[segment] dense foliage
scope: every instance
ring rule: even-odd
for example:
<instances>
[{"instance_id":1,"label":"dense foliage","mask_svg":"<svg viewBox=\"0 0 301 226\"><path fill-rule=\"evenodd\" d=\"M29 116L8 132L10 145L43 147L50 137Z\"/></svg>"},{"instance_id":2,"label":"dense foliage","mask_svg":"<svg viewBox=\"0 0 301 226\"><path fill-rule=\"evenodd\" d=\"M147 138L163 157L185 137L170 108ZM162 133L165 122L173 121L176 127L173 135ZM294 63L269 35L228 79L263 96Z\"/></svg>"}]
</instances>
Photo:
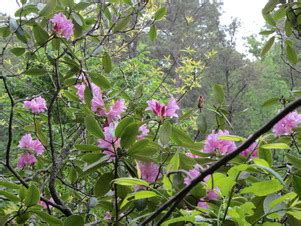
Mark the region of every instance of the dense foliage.
<instances>
[{"instance_id":1,"label":"dense foliage","mask_svg":"<svg viewBox=\"0 0 301 226\"><path fill-rule=\"evenodd\" d=\"M296 109L301 105L298 54L301 3L294 1L269 0L262 12L267 24L261 35L269 38L248 37L249 58L236 51L235 37L240 23L235 19L225 28L219 23L222 1L177 0L173 1L97 0L56 0L40 1L20 0L20 7L13 17L1 16L0 35L1 52L0 119L0 225L23 224L46 225L186 225L262 225L269 226L301 224L301 155L299 145L301 141L301 116ZM259 130L268 120L272 120Z\"/></svg>"}]
</instances>

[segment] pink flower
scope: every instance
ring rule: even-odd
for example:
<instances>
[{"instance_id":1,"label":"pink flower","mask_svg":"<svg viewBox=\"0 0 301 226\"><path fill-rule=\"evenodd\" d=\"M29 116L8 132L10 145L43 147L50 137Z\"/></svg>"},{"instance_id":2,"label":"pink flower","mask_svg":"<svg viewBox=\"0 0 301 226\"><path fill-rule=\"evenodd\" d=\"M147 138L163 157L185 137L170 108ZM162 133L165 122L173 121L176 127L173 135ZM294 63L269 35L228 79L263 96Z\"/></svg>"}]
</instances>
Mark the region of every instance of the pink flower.
<instances>
[{"instance_id":1,"label":"pink flower","mask_svg":"<svg viewBox=\"0 0 301 226\"><path fill-rule=\"evenodd\" d=\"M67 19L67 17L62 13L56 13L50 21L53 25L53 30L57 35L65 38L68 40L72 37L73 33L73 26L74 26L71 20Z\"/></svg>"},{"instance_id":2,"label":"pink flower","mask_svg":"<svg viewBox=\"0 0 301 226\"><path fill-rule=\"evenodd\" d=\"M292 112L287 115L282 119L273 127L272 131L275 135L276 136L286 135L290 135L293 133L293 129L297 127L300 123L301 125L301 114L299 114L295 111L293 112Z\"/></svg>"},{"instance_id":3,"label":"pink flower","mask_svg":"<svg viewBox=\"0 0 301 226\"><path fill-rule=\"evenodd\" d=\"M76 86L75 84L75 89L76 87L77 91L76 93L79 98L83 103L84 99L84 93L86 86L85 84L77 84Z\"/></svg>"},{"instance_id":4,"label":"pink flower","mask_svg":"<svg viewBox=\"0 0 301 226\"><path fill-rule=\"evenodd\" d=\"M220 190L217 186L216 188L208 190L207 193L206 198L208 201L213 200L214 200L214 201L219 199L220 195L219 196Z\"/></svg>"},{"instance_id":5,"label":"pink flower","mask_svg":"<svg viewBox=\"0 0 301 226\"><path fill-rule=\"evenodd\" d=\"M106 113L108 120L109 123L119 119L121 118L121 114L126 111L125 101L121 99L122 100L117 100L113 105L113 107L112 105L107 113L106 111Z\"/></svg>"},{"instance_id":6,"label":"pink flower","mask_svg":"<svg viewBox=\"0 0 301 226\"><path fill-rule=\"evenodd\" d=\"M91 87L93 96L98 96L98 95L102 96L102 94L101 90L98 86L93 83L91 83Z\"/></svg>"},{"instance_id":7,"label":"pink flower","mask_svg":"<svg viewBox=\"0 0 301 226\"><path fill-rule=\"evenodd\" d=\"M180 109L175 99L171 98L173 99L170 99L167 105L165 105L161 103L156 100L153 100L147 101L148 107L145 109L148 110L153 111L154 114L160 117L170 117L170 118L174 117L178 117L178 115L176 113L177 110Z\"/></svg>"},{"instance_id":8,"label":"pink flower","mask_svg":"<svg viewBox=\"0 0 301 226\"><path fill-rule=\"evenodd\" d=\"M79 98L83 103L84 101L84 93L87 85L84 83L79 84L75 85L75 87L77 91L76 93ZM98 96L100 96L102 99L102 95L101 90L98 86L93 83L91 83L91 86L93 97Z\"/></svg>"},{"instance_id":9,"label":"pink flower","mask_svg":"<svg viewBox=\"0 0 301 226\"><path fill-rule=\"evenodd\" d=\"M142 179L150 183L154 183L159 176L160 171L159 173L160 168L159 165L156 164L152 162L140 162L138 163L141 173L141 179Z\"/></svg>"},{"instance_id":10,"label":"pink flower","mask_svg":"<svg viewBox=\"0 0 301 226\"><path fill-rule=\"evenodd\" d=\"M196 165L193 169L188 171L188 175L184 178L184 183L185 185L189 185L193 179L194 179L200 175L200 172L198 167Z\"/></svg>"},{"instance_id":11,"label":"pink flower","mask_svg":"<svg viewBox=\"0 0 301 226\"><path fill-rule=\"evenodd\" d=\"M200 199L200 200L197 205L198 207L206 209L209 209L209 205L208 204L204 199Z\"/></svg>"},{"instance_id":12,"label":"pink flower","mask_svg":"<svg viewBox=\"0 0 301 226\"><path fill-rule=\"evenodd\" d=\"M259 143L255 142L254 143L250 145L247 149L242 152L241 153L242 156L247 157L251 154L251 157L257 157L258 151L256 148L257 148L258 144Z\"/></svg>"},{"instance_id":13,"label":"pink flower","mask_svg":"<svg viewBox=\"0 0 301 226\"><path fill-rule=\"evenodd\" d=\"M36 157L34 155L27 153L23 153L25 154L22 154L19 158L17 165L17 167L22 169L23 168L27 165L32 165L36 163L37 161Z\"/></svg>"},{"instance_id":14,"label":"pink flower","mask_svg":"<svg viewBox=\"0 0 301 226\"><path fill-rule=\"evenodd\" d=\"M102 116L106 116L106 114L104 102L101 94L99 95L94 95L91 103L91 110L97 114L97 115Z\"/></svg>"},{"instance_id":15,"label":"pink flower","mask_svg":"<svg viewBox=\"0 0 301 226\"><path fill-rule=\"evenodd\" d=\"M211 153L217 150L223 155L231 152L235 150L236 149L236 145L234 141L222 140L219 139L219 136L222 136L229 135L229 131L225 130L224 131L220 130L216 133L213 130L213 132L207 136L204 146L204 152L207 153Z\"/></svg>"},{"instance_id":16,"label":"pink flower","mask_svg":"<svg viewBox=\"0 0 301 226\"><path fill-rule=\"evenodd\" d=\"M98 142L98 146L106 150L103 153L109 156L111 160L113 158L114 158L116 154L115 151L119 148L121 147L120 142L120 138L115 137L115 130L116 128L114 123L110 123L109 126L105 127L104 128L104 139L99 139Z\"/></svg>"},{"instance_id":17,"label":"pink flower","mask_svg":"<svg viewBox=\"0 0 301 226\"><path fill-rule=\"evenodd\" d=\"M28 109L31 109L32 113L40 113L45 111L46 109L47 111L47 107L45 99L40 96L38 97L31 99L33 100L28 101L24 101L24 107Z\"/></svg>"},{"instance_id":18,"label":"pink flower","mask_svg":"<svg viewBox=\"0 0 301 226\"><path fill-rule=\"evenodd\" d=\"M140 133L137 137L138 140L142 140L148 135L149 131L149 129L148 129L146 124L143 124L143 125L139 127L139 131Z\"/></svg>"},{"instance_id":19,"label":"pink flower","mask_svg":"<svg viewBox=\"0 0 301 226\"><path fill-rule=\"evenodd\" d=\"M38 140L33 140L31 136L31 134L25 134L21 139L19 142L19 143L18 147L24 149L35 151L38 154L36 155L40 155L45 151L44 147L41 142L37 139Z\"/></svg>"}]
</instances>

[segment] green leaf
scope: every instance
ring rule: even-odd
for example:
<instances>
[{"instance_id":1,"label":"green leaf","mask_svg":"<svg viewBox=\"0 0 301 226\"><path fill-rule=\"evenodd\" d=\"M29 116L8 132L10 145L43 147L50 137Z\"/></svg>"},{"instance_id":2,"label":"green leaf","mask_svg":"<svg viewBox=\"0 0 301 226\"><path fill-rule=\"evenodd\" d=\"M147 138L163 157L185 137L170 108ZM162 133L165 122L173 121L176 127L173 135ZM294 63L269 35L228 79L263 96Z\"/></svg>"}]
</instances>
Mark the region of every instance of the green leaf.
<instances>
[{"instance_id":1,"label":"green leaf","mask_svg":"<svg viewBox=\"0 0 301 226\"><path fill-rule=\"evenodd\" d=\"M262 10L262 13L265 14L266 14L274 10L274 9L277 5L279 2L279 0L269 0Z\"/></svg>"},{"instance_id":2,"label":"green leaf","mask_svg":"<svg viewBox=\"0 0 301 226\"><path fill-rule=\"evenodd\" d=\"M19 56L23 55L25 52L25 48L17 47L9 50L14 54L14 55Z\"/></svg>"},{"instance_id":3,"label":"green leaf","mask_svg":"<svg viewBox=\"0 0 301 226\"><path fill-rule=\"evenodd\" d=\"M275 171L269 167L268 167L261 165L253 165L254 167L262 169L268 172L272 175L279 180L280 184L281 182L283 186L286 186L284 181L280 174Z\"/></svg>"},{"instance_id":4,"label":"green leaf","mask_svg":"<svg viewBox=\"0 0 301 226\"><path fill-rule=\"evenodd\" d=\"M87 104L88 109L91 109L91 102L93 98L93 95L90 87L86 87L84 91L84 99L86 106Z\"/></svg>"},{"instance_id":5,"label":"green leaf","mask_svg":"<svg viewBox=\"0 0 301 226\"><path fill-rule=\"evenodd\" d=\"M14 202L18 202L19 200L19 198L15 195L9 192L2 190L0 190L0 196L3 196L8 199Z\"/></svg>"},{"instance_id":6,"label":"green leaf","mask_svg":"<svg viewBox=\"0 0 301 226\"><path fill-rule=\"evenodd\" d=\"M299 197L300 199L301 195L301 177L296 175L293 175L292 178L292 183L294 190L297 194Z\"/></svg>"},{"instance_id":7,"label":"green leaf","mask_svg":"<svg viewBox=\"0 0 301 226\"><path fill-rule=\"evenodd\" d=\"M245 140L245 138L239 136L231 135L222 135L224 136L219 136L218 139L221 140L233 141L240 142Z\"/></svg>"},{"instance_id":8,"label":"green leaf","mask_svg":"<svg viewBox=\"0 0 301 226\"><path fill-rule=\"evenodd\" d=\"M153 156L160 151L161 147L157 144L148 139L144 139L144 140L137 141L136 143L132 145L128 151L128 155L134 158L134 159L141 160L149 161L152 160L152 156Z\"/></svg>"},{"instance_id":9,"label":"green leaf","mask_svg":"<svg viewBox=\"0 0 301 226\"><path fill-rule=\"evenodd\" d=\"M127 148L131 146L136 140L139 133L139 124L134 122L130 124L125 128L125 129L121 135L121 145L123 148Z\"/></svg>"},{"instance_id":10,"label":"green leaf","mask_svg":"<svg viewBox=\"0 0 301 226\"><path fill-rule=\"evenodd\" d=\"M44 16L45 17L50 15L55 9L57 4L57 0L48 0L48 1L45 7L41 10L39 14L40 16Z\"/></svg>"},{"instance_id":11,"label":"green leaf","mask_svg":"<svg viewBox=\"0 0 301 226\"><path fill-rule=\"evenodd\" d=\"M106 90L111 88L111 85L108 79L105 77L101 75L98 75L94 73L90 73L90 75L92 82L96 84L96 85L104 90Z\"/></svg>"},{"instance_id":12,"label":"green leaf","mask_svg":"<svg viewBox=\"0 0 301 226\"><path fill-rule=\"evenodd\" d=\"M301 158L300 158L295 155L293 155L288 153L287 152L286 157L289 163L290 163L294 166L293 167L299 170L301 170Z\"/></svg>"},{"instance_id":13,"label":"green leaf","mask_svg":"<svg viewBox=\"0 0 301 226\"><path fill-rule=\"evenodd\" d=\"M97 181L94 188L94 195L97 197L104 196L111 188L111 182L114 178L114 175L111 173L106 173L102 175L101 175Z\"/></svg>"},{"instance_id":14,"label":"green leaf","mask_svg":"<svg viewBox=\"0 0 301 226\"><path fill-rule=\"evenodd\" d=\"M125 130L128 125L134 122L134 119L130 117L125 117L127 118L122 119L118 124L115 131L115 135L118 137L122 137L121 136Z\"/></svg>"},{"instance_id":15,"label":"green leaf","mask_svg":"<svg viewBox=\"0 0 301 226\"><path fill-rule=\"evenodd\" d=\"M19 17L21 16L23 17L28 15L32 13L38 14L39 10L38 9L35 5L25 5L27 6L23 6L23 7L18 9L15 13L15 17Z\"/></svg>"},{"instance_id":16,"label":"green leaf","mask_svg":"<svg viewBox=\"0 0 301 226\"><path fill-rule=\"evenodd\" d=\"M290 21L287 19L286 18L285 23L284 29L286 36L290 37L292 34L293 33Z\"/></svg>"},{"instance_id":17,"label":"green leaf","mask_svg":"<svg viewBox=\"0 0 301 226\"><path fill-rule=\"evenodd\" d=\"M178 225L184 225L185 222L185 226L188 222L193 223L194 223L196 218L195 216L182 216L180 217L176 217L172 219L165 221L162 223L162 226L165 226L172 225L179 222L184 222L181 224Z\"/></svg>"},{"instance_id":18,"label":"green leaf","mask_svg":"<svg viewBox=\"0 0 301 226\"><path fill-rule=\"evenodd\" d=\"M131 17L129 16L126 17L117 22L115 26L113 28L113 32L115 32L122 31L126 29L128 24L129 24Z\"/></svg>"},{"instance_id":19,"label":"green leaf","mask_svg":"<svg viewBox=\"0 0 301 226\"><path fill-rule=\"evenodd\" d=\"M98 121L93 117L88 115L85 119L85 123L87 131L97 138L103 138L104 136L104 135L100 126L99 125Z\"/></svg>"},{"instance_id":20,"label":"green leaf","mask_svg":"<svg viewBox=\"0 0 301 226\"><path fill-rule=\"evenodd\" d=\"M74 0L62 0L60 1L64 4L63 5L67 7L72 8L72 7L74 4Z\"/></svg>"},{"instance_id":21,"label":"green leaf","mask_svg":"<svg viewBox=\"0 0 301 226\"><path fill-rule=\"evenodd\" d=\"M149 183L143 180L135 178L131 178L127 177L125 178L118 178L114 180L113 179L113 183L120 185L128 186L132 186L141 185L148 187L149 185Z\"/></svg>"},{"instance_id":22,"label":"green leaf","mask_svg":"<svg viewBox=\"0 0 301 226\"><path fill-rule=\"evenodd\" d=\"M106 52L105 52L102 58L102 63L104 70L106 73L110 73L112 70L112 63L110 55Z\"/></svg>"},{"instance_id":23,"label":"green leaf","mask_svg":"<svg viewBox=\"0 0 301 226\"><path fill-rule=\"evenodd\" d=\"M288 211L287 213L292 216L298 220L301 220L301 211L297 210L290 210L292 211Z\"/></svg>"},{"instance_id":24,"label":"green leaf","mask_svg":"<svg viewBox=\"0 0 301 226\"><path fill-rule=\"evenodd\" d=\"M35 39L39 46L40 44L41 46L45 44L49 38L49 36L47 32L38 25L34 25L36 26L33 26L33 32Z\"/></svg>"},{"instance_id":25,"label":"green leaf","mask_svg":"<svg viewBox=\"0 0 301 226\"><path fill-rule=\"evenodd\" d=\"M275 40L275 36L274 36L270 38L266 43L263 48L261 52L261 55L262 57L266 55L266 53L270 50L273 45Z\"/></svg>"},{"instance_id":26,"label":"green leaf","mask_svg":"<svg viewBox=\"0 0 301 226\"><path fill-rule=\"evenodd\" d=\"M4 38L8 37L11 33L10 29L7 25L6 27L0 27L0 35Z\"/></svg>"},{"instance_id":27,"label":"green leaf","mask_svg":"<svg viewBox=\"0 0 301 226\"><path fill-rule=\"evenodd\" d=\"M265 144L260 146L261 148L266 149L290 149L290 148L287 144L283 143L272 143L270 144Z\"/></svg>"},{"instance_id":28,"label":"green leaf","mask_svg":"<svg viewBox=\"0 0 301 226\"><path fill-rule=\"evenodd\" d=\"M18 189L21 187L18 185L7 181L1 180L0 181L0 187L5 187L11 189Z\"/></svg>"},{"instance_id":29,"label":"green leaf","mask_svg":"<svg viewBox=\"0 0 301 226\"><path fill-rule=\"evenodd\" d=\"M27 188L23 186L21 186L19 190L19 197L22 202L24 199L25 199L27 191Z\"/></svg>"},{"instance_id":30,"label":"green leaf","mask_svg":"<svg viewBox=\"0 0 301 226\"><path fill-rule=\"evenodd\" d=\"M72 16L74 20L80 27L83 26L83 19L80 14L74 13L73 11Z\"/></svg>"},{"instance_id":31,"label":"green leaf","mask_svg":"<svg viewBox=\"0 0 301 226\"><path fill-rule=\"evenodd\" d=\"M156 12L154 16L155 21L156 20L160 20L166 16L167 12L167 8L165 7L163 7L158 10Z\"/></svg>"},{"instance_id":32,"label":"green leaf","mask_svg":"<svg viewBox=\"0 0 301 226\"><path fill-rule=\"evenodd\" d=\"M273 162L273 159L271 150L265 149L261 149L260 147L259 152L259 158L263 159L271 166Z\"/></svg>"},{"instance_id":33,"label":"green leaf","mask_svg":"<svg viewBox=\"0 0 301 226\"><path fill-rule=\"evenodd\" d=\"M286 7L282 7L284 6L281 7L274 13L273 18L275 20L279 20L285 17L286 15Z\"/></svg>"},{"instance_id":34,"label":"green leaf","mask_svg":"<svg viewBox=\"0 0 301 226\"><path fill-rule=\"evenodd\" d=\"M91 3L85 2L79 2L79 3L75 5L73 9L76 11L81 11L86 9L90 4Z\"/></svg>"},{"instance_id":35,"label":"green leaf","mask_svg":"<svg viewBox=\"0 0 301 226\"><path fill-rule=\"evenodd\" d=\"M150 28L148 35L149 33L149 37L151 41L155 41L157 37L157 29L155 25L153 24Z\"/></svg>"},{"instance_id":36,"label":"green leaf","mask_svg":"<svg viewBox=\"0 0 301 226\"><path fill-rule=\"evenodd\" d=\"M86 144L76 144L75 147L77 150L89 152L98 152L102 150L100 147L94 145Z\"/></svg>"},{"instance_id":37,"label":"green leaf","mask_svg":"<svg viewBox=\"0 0 301 226\"><path fill-rule=\"evenodd\" d=\"M33 212L42 220L50 224L51 225L61 225L62 223L62 221L56 217L53 216L48 214L49 213L46 213L42 211L34 210Z\"/></svg>"},{"instance_id":38,"label":"green leaf","mask_svg":"<svg viewBox=\"0 0 301 226\"><path fill-rule=\"evenodd\" d=\"M215 100L220 104L223 104L225 100L225 96L223 86L218 84L215 84L213 87L213 91Z\"/></svg>"},{"instance_id":39,"label":"green leaf","mask_svg":"<svg viewBox=\"0 0 301 226\"><path fill-rule=\"evenodd\" d=\"M297 64L298 60L298 58L297 54L295 50L292 46L292 45L287 42L286 43L286 51L287 57L290 63L295 64Z\"/></svg>"},{"instance_id":40,"label":"green leaf","mask_svg":"<svg viewBox=\"0 0 301 226\"><path fill-rule=\"evenodd\" d=\"M278 198L270 202L269 205L270 209L271 209L277 205L283 202L288 202L292 200L297 197L297 194L295 192L291 192L286 194L282 196L281 196Z\"/></svg>"},{"instance_id":41,"label":"green leaf","mask_svg":"<svg viewBox=\"0 0 301 226\"><path fill-rule=\"evenodd\" d=\"M164 145L167 145L169 143L172 131L172 126L170 122L166 121L160 128L158 133L160 142Z\"/></svg>"},{"instance_id":42,"label":"green leaf","mask_svg":"<svg viewBox=\"0 0 301 226\"><path fill-rule=\"evenodd\" d=\"M264 30L266 31L262 31L258 34L266 36L274 33L276 31L274 30Z\"/></svg>"},{"instance_id":43,"label":"green leaf","mask_svg":"<svg viewBox=\"0 0 301 226\"><path fill-rule=\"evenodd\" d=\"M38 188L35 184L31 183L28 189L27 188L26 196L24 200L25 205L28 207L36 205L39 202L40 198L40 193Z\"/></svg>"},{"instance_id":44,"label":"green leaf","mask_svg":"<svg viewBox=\"0 0 301 226\"><path fill-rule=\"evenodd\" d=\"M273 193L280 191L283 187L283 186L278 180L274 179L267 181L256 182L251 184L251 186L244 188L241 190L241 194L244 194L251 193L257 196L266 196Z\"/></svg>"},{"instance_id":45,"label":"green leaf","mask_svg":"<svg viewBox=\"0 0 301 226\"><path fill-rule=\"evenodd\" d=\"M185 132L180 129L177 128L173 126L172 128L172 132L171 137L172 141L181 146L181 145L195 143L191 140L190 136L188 136Z\"/></svg>"},{"instance_id":46,"label":"green leaf","mask_svg":"<svg viewBox=\"0 0 301 226\"><path fill-rule=\"evenodd\" d=\"M27 69L24 73L27 75L43 75L47 73L47 71L45 69L41 68L30 68L32 69Z\"/></svg>"},{"instance_id":47,"label":"green leaf","mask_svg":"<svg viewBox=\"0 0 301 226\"><path fill-rule=\"evenodd\" d=\"M74 215L70 216L64 220L63 225L66 226L84 226L85 223L83 218L81 216L77 215Z\"/></svg>"},{"instance_id":48,"label":"green leaf","mask_svg":"<svg viewBox=\"0 0 301 226\"><path fill-rule=\"evenodd\" d=\"M179 169L180 163L180 159L179 152L176 152L169 162L167 166L167 171L175 171Z\"/></svg>"},{"instance_id":49,"label":"green leaf","mask_svg":"<svg viewBox=\"0 0 301 226\"><path fill-rule=\"evenodd\" d=\"M127 196L123 201L120 207L121 208L122 208L128 203L131 201L144 199L149 198L156 197L158 196L155 192L151 191L138 191L138 192L131 194L127 195Z\"/></svg>"}]
</instances>

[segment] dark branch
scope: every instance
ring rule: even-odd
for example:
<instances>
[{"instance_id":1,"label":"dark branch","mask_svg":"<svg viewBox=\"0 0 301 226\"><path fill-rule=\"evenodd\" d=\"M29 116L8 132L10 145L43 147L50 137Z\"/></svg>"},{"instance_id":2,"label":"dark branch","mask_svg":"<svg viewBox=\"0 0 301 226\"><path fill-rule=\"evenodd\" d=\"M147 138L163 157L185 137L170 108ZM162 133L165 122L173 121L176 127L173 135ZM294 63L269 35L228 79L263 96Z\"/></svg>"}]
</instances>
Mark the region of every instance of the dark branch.
<instances>
[{"instance_id":1,"label":"dark branch","mask_svg":"<svg viewBox=\"0 0 301 226\"><path fill-rule=\"evenodd\" d=\"M252 135L242 144L233 152L225 156L203 172L188 185L185 187L169 200L160 207L141 224L145 225L155 219L159 214L170 206L172 206L167 213L163 217L160 221L161 223L168 218L180 202L190 191L193 188L207 176L212 174L216 171L221 167L237 156L246 149L253 143L262 135L267 132L278 122L283 118L289 113L294 110L301 105L301 98L300 98L293 102L285 108L271 120L261 128Z\"/></svg>"}]
</instances>

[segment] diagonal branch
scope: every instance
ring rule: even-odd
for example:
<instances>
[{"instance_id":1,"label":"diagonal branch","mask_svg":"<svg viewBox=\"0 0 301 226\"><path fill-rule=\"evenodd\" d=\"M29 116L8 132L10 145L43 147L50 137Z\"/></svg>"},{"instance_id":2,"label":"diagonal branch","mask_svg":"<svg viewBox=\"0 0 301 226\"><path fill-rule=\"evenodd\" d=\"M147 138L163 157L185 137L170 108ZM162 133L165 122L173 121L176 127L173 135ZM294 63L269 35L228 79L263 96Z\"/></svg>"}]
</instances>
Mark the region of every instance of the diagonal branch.
<instances>
[{"instance_id":1,"label":"diagonal branch","mask_svg":"<svg viewBox=\"0 0 301 226\"><path fill-rule=\"evenodd\" d=\"M185 187L174 196L166 202L160 207L141 224L144 225L154 220L159 214L170 206L171 206L169 210L163 217L160 221L161 222L165 221L171 214L177 206L185 197L191 190L193 188L207 176L212 174L221 167L237 156L246 149L253 143L262 135L272 129L272 127L289 113L296 109L297 107L301 106L301 98L300 98L290 104L285 108L266 124L257 131L252 135L242 144L233 152L226 155L206 170L203 172L188 185Z\"/></svg>"}]
</instances>

